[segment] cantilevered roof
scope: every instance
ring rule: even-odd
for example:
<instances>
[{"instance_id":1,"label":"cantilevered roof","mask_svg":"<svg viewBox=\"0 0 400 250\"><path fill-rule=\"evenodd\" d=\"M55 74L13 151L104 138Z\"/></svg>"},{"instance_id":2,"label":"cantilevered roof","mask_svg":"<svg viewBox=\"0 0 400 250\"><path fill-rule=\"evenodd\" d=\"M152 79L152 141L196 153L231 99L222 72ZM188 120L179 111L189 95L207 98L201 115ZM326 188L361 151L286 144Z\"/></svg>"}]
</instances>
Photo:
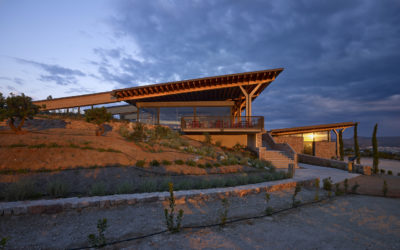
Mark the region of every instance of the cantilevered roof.
<instances>
[{"instance_id":1,"label":"cantilevered roof","mask_svg":"<svg viewBox=\"0 0 400 250\"><path fill-rule=\"evenodd\" d=\"M118 99L134 104L138 101L143 102L153 102L188 101L208 101L243 100L246 99L239 86L245 87L247 92L251 92L256 86L256 85L261 83L263 85L254 93L254 98L258 96L283 70L283 68L259 71L242 73L209 77L150 85L114 90L112 95Z\"/></svg>"},{"instance_id":2,"label":"cantilevered roof","mask_svg":"<svg viewBox=\"0 0 400 250\"><path fill-rule=\"evenodd\" d=\"M113 90L113 91L59 98L55 98L51 100L43 100L32 102L38 106L46 105L46 110L79 107L124 101L134 105L138 102L175 102L198 101L227 101L244 102L245 97L240 88L241 85L249 94L257 85L262 84L254 93L253 100L283 71L283 68L258 71L209 77L187 80L171 82Z\"/></svg>"},{"instance_id":3,"label":"cantilevered roof","mask_svg":"<svg viewBox=\"0 0 400 250\"><path fill-rule=\"evenodd\" d=\"M327 124L308 126L298 127L288 128L278 129L274 129L269 131L273 136L280 135L288 135L293 134L308 133L312 132L329 131L333 129L343 129L355 126L356 122L342 122L344 123L339 123Z\"/></svg>"}]
</instances>

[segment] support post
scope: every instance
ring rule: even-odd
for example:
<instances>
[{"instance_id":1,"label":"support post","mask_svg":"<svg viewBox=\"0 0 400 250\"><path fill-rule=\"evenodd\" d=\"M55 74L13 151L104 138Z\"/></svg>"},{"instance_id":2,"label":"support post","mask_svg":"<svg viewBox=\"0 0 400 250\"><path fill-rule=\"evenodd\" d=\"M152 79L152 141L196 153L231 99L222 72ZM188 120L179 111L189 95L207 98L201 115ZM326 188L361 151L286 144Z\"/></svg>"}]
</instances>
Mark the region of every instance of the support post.
<instances>
[{"instance_id":1,"label":"support post","mask_svg":"<svg viewBox=\"0 0 400 250\"><path fill-rule=\"evenodd\" d=\"M333 129L334 132L336 136L336 156L338 159L339 155L339 138L338 133L336 129Z\"/></svg>"},{"instance_id":2,"label":"support post","mask_svg":"<svg viewBox=\"0 0 400 250\"><path fill-rule=\"evenodd\" d=\"M244 89L241 85L239 86L242 92L245 96L246 100L246 116L249 117L251 116L252 112L252 99L255 93L259 88L261 85L262 84L257 84L255 88L249 93Z\"/></svg>"},{"instance_id":3,"label":"support post","mask_svg":"<svg viewBox=\"0 0 400 250\"><path fill-rule=\"evenodd\" d=\"M157 110L157 114L156 125L159 125L160 123L160 109L158 106Z\"/></svg>"},{"instance_id":4,"label":"support post","mask_svg":"<svg viewBox=\"0 0 400 250\"><path fill-rule=\"evenodd\" d=\"M136 110L137 114L137 117L136 122L139 122L140 116L140 109L141 108L137 107L137 112Z\"/></svg>"}]
</instances>

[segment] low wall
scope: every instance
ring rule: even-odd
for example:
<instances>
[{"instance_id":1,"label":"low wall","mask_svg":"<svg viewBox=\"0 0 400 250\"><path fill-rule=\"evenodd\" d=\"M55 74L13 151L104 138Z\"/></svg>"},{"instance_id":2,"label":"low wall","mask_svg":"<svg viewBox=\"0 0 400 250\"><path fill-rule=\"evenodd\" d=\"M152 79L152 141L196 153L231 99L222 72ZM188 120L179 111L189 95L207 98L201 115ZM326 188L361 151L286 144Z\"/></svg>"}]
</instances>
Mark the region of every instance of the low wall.
<instances>
[{"instance_id":1,"label":"low wall","mask_svg":"<svg viewBox=\"0 0 400 250\"><path fill-rule=\"evenodd\" d=\"M94 208L102 209L120 206L128 206L138 204L161 201L167 201L169 198L169 192L156 192L152 193L128 194L119 195L101 196L77 198L78 197L49 200L19 201L15 202L0 202L0 216L12 216L30 214L55 214L72 210L81 211L85 209ZM174 193L177 203L184 203L190 199L207 201L208 200L219 199L232 196L242 197L248 195L267 191L271 192L295 187L298 183L305 187L313 187L315 182L315 178L308 178L301 178L280 180L240 186L224 188L217 188L198 190L176 191Z\"/></svg>"},{"instance_id":2,"label":"low wall","mask_svg":"<svg viewBox=\"0 0 400 250\"><path fill-rule=\"evenodd\" d=\"M210 134L212 142L213 143L220 141L222 146L228 147L230 148L234 146L235 144L239 143L239 144L247 146L248 142L247 134L230 134L224 133L226 134ZM191 139L203 142L205 138L203 134L185 134L185 136Z\"/></svg>"},{"instance_id":3,"label":"low wall","mask_svg":"<svg viewBox=\"0 0 400 250\"><path fill-rule=\"evenodd\" d=\"M348 162L341 161L323 158L318 157L304 154L298 154L298 162L313 165L321 166L339 169L343 170L348 171ZM352 172L358 173L366 175L371 175L371 168L370 166L366 166L355 164L353 168Z\"/></svg>"},{"instance_id":4,"label":"low wall","mask_svg":"<svg viewBox=\"0 0 400 250\"><path fill-rule=\"evenodd\" d=\"M319 141L314 143L315 156L329 159L336 156L336 143L334 142L323 141Z\"/></svg>"},{"instance_id":5,"label":"low wall","mask_svg":"<svg viewBox=\"0 0 400 250\"><path fill-rule=\"evenodd\" d=\"M276 136L278 137L274 137L275 142L278 143L286 143L290 145L294 150L297 153L302 153L304 148L303 142L303 138L302 137L286 136Z\"/></svg>"}]
</instances>

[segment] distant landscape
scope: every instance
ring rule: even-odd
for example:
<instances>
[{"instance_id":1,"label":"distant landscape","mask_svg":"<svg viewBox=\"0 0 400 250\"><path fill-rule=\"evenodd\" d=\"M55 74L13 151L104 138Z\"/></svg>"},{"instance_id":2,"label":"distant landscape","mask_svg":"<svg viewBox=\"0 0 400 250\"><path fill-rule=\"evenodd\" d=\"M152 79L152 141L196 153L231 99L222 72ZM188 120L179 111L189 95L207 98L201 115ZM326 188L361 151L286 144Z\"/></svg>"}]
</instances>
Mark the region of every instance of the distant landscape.
<instances>
[{"instance_id":1,"label":"distant landscape","mask_svg":"<svg viewBox=\"0 0 400 250\"><path fill-rule=\"evenodd\" d=\"M392 136L388 137L378 137L378 146L381 147L400 147L400 136ZM372 147L372 141L371 137L363 137L359 136L358 139L359 144L360 148L365 148ZM348 138L343 140L344 144L344 147L353 147L354 142L354 138Z\"/></svg>"}]
</instances>

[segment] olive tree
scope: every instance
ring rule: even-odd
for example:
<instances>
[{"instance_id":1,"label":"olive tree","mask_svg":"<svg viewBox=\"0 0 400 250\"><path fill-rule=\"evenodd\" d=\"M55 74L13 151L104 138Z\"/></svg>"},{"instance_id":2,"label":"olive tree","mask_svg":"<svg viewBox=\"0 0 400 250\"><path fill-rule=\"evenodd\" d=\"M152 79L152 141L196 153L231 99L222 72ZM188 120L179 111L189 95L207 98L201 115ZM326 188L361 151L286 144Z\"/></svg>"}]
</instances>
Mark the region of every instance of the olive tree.
<instances>
[{"instance_id":1,"label":"olive tree","mask_svg":"<svg viewBox=\"0 0 400 250\"><path fill-rule=\"evenodd\" d=\"M104 107L100 107L102 108L97 108L89 109L85 110L85 115L87 123L88 122L93 123L98 125L98 127L96 130L96 136L99 136L103 134L105 130L104 127L104 123L110 121L112 117L112 114L106 111L108 110Z\"/></svg>"},{"instance_id":2,"label":"olive tree","mask_svg":"<svg viewBox=\"0 0 400 250\"><path fill-rule=\"evenodd\" d=\"M15 95L11 93L6 99L0 92L0 121L7 120L10 127L16 134L23 134L22 127L26 119L33 119L33 116L39 112L39 106L32 104L32 98L23 94L19 95ZM18 120L19 124L15 124Z\"/></svg>"}]
</instances>

